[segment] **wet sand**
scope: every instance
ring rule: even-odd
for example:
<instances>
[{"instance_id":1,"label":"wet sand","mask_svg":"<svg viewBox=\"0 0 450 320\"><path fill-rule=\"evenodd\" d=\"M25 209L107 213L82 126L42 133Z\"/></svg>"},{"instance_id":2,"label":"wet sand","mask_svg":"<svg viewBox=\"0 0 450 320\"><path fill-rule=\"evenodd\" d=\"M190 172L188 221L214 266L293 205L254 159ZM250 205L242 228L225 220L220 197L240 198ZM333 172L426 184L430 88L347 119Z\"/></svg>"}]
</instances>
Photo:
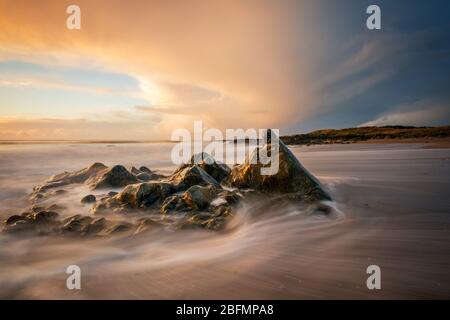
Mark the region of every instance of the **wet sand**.
<instances>
[{"instance_id":1,"label":"wet sand","mask_svg":"<svg viewBox=\"0 0 450 320\"><path fill-rule=\"evenodd\" d=\"M220 233L195 231L156 230L135 238L120 238L97 240L69 240L44 238L16 240L0 235L0 298L71 299L85 298L130 299L312 299L449 298L450 294L450 149L426 148L421 144L353 144L291 147L306 168L316 175L332 194L337 211L332 217L311 215L301 206L291 206L281 203L270 206L262 200L242 206L226 230ZM172 168L169 159L171 145L131 144L113 147L76 145L39 147L10 146L0 147L0 206L2 214L16 210L24 204L27 190L47 176L60 171L77 169L99 160L107 164L143 165L169 172ZM82 291L69 291L65 286L65 268L71 264L80 265L82 272ZM382 290L368 290L366 286L366 267L372 264L380 265L382 274Z\"/></svg>"}]
</instances>

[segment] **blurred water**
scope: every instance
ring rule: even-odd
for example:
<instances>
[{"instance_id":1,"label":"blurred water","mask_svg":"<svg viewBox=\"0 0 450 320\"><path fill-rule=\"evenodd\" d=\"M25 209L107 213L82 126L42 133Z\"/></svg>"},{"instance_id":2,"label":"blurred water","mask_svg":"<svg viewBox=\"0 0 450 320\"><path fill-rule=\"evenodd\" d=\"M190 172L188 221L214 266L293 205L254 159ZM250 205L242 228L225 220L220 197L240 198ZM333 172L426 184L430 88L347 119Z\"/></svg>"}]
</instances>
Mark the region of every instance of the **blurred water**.
<instances>
[{"instance_id":1,"label":"blurred water","mask_svg":"<svg viewBox=\"0 0 450 320\"><path fill-rule=\"evenodd\" d=\"M197 231L156 230L139 237L95 240L67 240L44 238L17 240L0 235L0 297L11 298L234 298L450 298L450 292L450 231L450 149L425 149L420 145L358 145L291 147L306 168L316 175L331 192L339 214L332 217L309 215L305 207L279 203L267 203L262 200L242 205L226 230L220 233ZM81 169L95 162L102 162L108 165L145 166L166 174L175 168L170 159L171 143L147 143L143 144L76 144L0 145L0 216L16 212L27 205L26 198L32 187L54 173ZM65 267L77 263L82 269L82 290L74 292L65 288ZM382 291L371 291L366 288L366 267L375 263L382 268Z\"/></svg>"}]
</instances>

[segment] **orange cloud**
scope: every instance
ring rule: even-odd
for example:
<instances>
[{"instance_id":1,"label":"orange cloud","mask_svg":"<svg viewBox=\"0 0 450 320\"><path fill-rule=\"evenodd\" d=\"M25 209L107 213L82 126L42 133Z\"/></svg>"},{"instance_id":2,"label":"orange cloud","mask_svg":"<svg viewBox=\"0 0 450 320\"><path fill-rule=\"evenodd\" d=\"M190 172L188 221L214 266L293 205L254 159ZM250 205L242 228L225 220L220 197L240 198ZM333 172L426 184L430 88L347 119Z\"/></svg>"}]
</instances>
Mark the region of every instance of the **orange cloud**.
<instances>
[{"instance_id":1,"label":"orange cloud","mask_svg":"<svg viewBox=\"0 0 450 320\"><path fill-rule=\"evenodd\" d=\"M292 122L313 111L308 109L311 87L308 82L308 63L302 63L302 56L294 56L290 36L286 33L291 17L286 7L277 6L275 2L257 1L111 1L77 1L82 13L82 29L78 31L67 30L65 26L66 8L72 1L55 0L42 2L18 1L2 1L0 5L0 51L4 59L22 59L52 64L87 65L82 61L88 61L94 66L101 66L145 79L159 86L163 92L170 92L169 98L161 99L156 92L147 96L149 102L156 104L176 105L202 111L191 113L198 119L202 115L214 127L278 127L287 121ZM211 97L199 102L194 90L206 91ZM165 122L172 122L172 117L166 116ZM271 110L270 115L258 110ZM302 34L306 41L309 36Z\"/></svg>"}]
</instances>

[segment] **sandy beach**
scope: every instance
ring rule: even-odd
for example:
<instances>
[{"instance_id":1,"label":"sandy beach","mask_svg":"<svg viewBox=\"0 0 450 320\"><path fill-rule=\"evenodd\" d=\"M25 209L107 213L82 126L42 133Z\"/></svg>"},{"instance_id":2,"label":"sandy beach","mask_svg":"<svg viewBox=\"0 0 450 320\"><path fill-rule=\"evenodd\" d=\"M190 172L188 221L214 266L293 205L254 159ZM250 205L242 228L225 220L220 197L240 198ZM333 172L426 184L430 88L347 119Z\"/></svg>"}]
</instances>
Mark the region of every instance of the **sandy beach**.
<instances>
[{"instance_id":1,"label":"sandy beach","mask_svg":"<svg viewBox=\"0 0 450 320\"><path fill-rule=\"evenodd\" d=\"M430 148L420 144L361 144L290 147L306 168L315 175L332 195L335 212L332 216L310 214L300 206L277 204L267 205L263 199L243 204L225 230L218 232L182 230L157 230L132 238L74 240L46 237L18 240L0 234L0 298L67 299L299 299L350 299L446 298L449 294L450 238L450 200L447 196L450 182L450 148ZM97 161L107 164L144 165L166 174L174 169L169 157L171 144L157 143L153 144L87 145L6 145L0 147L0 204L2 217L17 212L27 204L27 197L32 187L51 175L66 170L76 170ZM83 269L82 291L67 291L65 268L73 263ZM366 267L373 264L380 265L382 273L382 289L373 291L366 288ZM72 210L78 213L89 214L88 208L81 206L77 195L66 204L74 203Z\"/></svg>"}]
</instances>

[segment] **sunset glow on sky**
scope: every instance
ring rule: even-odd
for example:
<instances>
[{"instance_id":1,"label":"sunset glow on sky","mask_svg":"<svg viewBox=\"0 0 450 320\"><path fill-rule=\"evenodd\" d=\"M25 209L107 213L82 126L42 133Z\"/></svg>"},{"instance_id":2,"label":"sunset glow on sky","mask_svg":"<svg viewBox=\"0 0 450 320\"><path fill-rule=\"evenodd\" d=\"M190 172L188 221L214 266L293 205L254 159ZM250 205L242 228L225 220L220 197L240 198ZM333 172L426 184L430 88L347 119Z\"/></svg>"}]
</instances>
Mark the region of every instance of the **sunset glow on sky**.
<instances>
[{"instance_id":1,"label":"sunset glow on sky","mask_svg":"<svg viewBox=\"0 0 450 320\"><path fill-rule=\"evenodd\" d=\"M383 11L383 30L371 31L365 27L366 11L369 1L197 1L144 1L78 0L82 15L82 30L67 30L66 25L66 9L73 1L48 0L44 1L0 0L0 139L101 139L146 140L169 139L171 131L179 127L192 128L193 120L203 120L207 126L218 128L280 128L282 133L303 132L319 128L385 124L428 125L448 124L450 119L448 86L450 79L449 5L447 1L431 1L408 9L408 1L379 1Z\"/></svg>"}]
</instances>

